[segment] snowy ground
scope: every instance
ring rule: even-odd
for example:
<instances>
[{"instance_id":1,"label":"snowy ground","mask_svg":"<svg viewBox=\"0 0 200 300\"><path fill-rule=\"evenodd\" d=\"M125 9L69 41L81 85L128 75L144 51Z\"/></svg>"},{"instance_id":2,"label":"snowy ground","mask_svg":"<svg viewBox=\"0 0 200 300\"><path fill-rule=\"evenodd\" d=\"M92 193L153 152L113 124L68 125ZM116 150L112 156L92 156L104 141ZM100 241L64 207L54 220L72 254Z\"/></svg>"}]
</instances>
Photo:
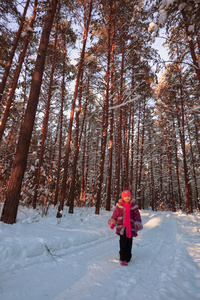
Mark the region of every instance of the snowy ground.
<instances>
[{"instance_id":1,"label":"snowy ground","mask_svg":"<svg viewBox=\"0 0 200 300\"><path fill-rule=\"evenodd\" d=\"M121 266L118 261L119 239L114 230L110 229L107 222L112 212L102 211L100 215L94 215L94 208L76 208L74 215L66 213L59 224L56 218L56 210L51 208L47 216L42 218L38 212L20 207L17 223L13 225L8 225L0 222L0 300L70 300L102 299L111 300L119 299L162 300L200 300L200 214L186 215L181 213L142 211L141 214L144 226L138 237L134 239L132 259L128 266Z\"/></svg>"}]
</instances>

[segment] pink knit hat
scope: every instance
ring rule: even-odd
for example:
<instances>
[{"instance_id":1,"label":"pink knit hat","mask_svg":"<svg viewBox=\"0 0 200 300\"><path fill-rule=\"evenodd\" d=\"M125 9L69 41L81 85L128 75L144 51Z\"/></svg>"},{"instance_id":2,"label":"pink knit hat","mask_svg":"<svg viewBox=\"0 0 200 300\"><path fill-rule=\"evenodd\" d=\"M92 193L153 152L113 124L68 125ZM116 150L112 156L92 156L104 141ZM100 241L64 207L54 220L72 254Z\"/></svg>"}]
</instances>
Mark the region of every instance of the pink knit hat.
<instances>
[{"instance_id":1,"label":"pink knit hat","mask_svg":"<svg viewBox=\"0 0 200 300\"><path fill-rule=\"evenodd\" d=\"M121 195L121 197L122 199L127 196L130 197L131 197L131 192L128 190L124 190Z\"/></svg>"}]
</instances>

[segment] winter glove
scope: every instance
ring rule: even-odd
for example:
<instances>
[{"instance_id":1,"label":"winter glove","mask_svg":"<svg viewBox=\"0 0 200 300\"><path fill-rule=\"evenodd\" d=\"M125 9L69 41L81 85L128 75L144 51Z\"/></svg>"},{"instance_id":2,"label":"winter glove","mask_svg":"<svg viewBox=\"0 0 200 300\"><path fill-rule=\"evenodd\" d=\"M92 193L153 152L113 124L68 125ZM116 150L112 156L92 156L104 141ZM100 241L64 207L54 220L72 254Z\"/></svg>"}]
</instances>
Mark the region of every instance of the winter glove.
<instances>
[{"instance_id":1,"label":"winter glove","mask_svg":"<svg viewBox=\"0 0 200 300\"><path fill-rule=\"evenodd\" d=\"M114 224L111 224L110 227L113 231L114 228Z\"/></svg>"},{"instance_id":2,"label":"winter glove","mask_svg":"<svg viewBox=\"0 0 200 300\"><path fill-rule=\"evenodd\" d=\"M140 231L139 230L139 225L137 224L134 225L136 232Z\"/></svg>"},{"instance_id":3,"label":"winter glove","mask_svg":"<svg viewBox=\"0 0 200 300\"><path fill-rule=\"evenodd\" d=\"M122 204L123 202L122 198L121 200L120 198L118 201L119 204Z\"/></svg>"}]
</instances>

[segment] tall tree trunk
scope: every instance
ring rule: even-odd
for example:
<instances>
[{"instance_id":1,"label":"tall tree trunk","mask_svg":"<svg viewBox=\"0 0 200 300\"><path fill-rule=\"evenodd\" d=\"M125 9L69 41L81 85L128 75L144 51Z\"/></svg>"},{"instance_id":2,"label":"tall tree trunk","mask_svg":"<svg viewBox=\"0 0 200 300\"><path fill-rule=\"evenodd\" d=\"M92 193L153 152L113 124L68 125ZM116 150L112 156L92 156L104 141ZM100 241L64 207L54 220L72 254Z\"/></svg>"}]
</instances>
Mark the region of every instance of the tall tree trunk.
<instances>
[{"instance_id":1,"label":"tall tree trunk","mask_svg":"<svg viewBox=\"0 0 200 300\"><path fill-rule=\"evenodd\" d=\"M80 138L79 135L80 119L80 115L82 107L81 103L82 97L83 76L83 72L81 76L81 77L79 93L79 105L78 110L76 116L76 131L75 135L76 135L75 139L75 143L74 148L75 148L73 160L72 175L71 185L70 189L69 198L69 213L73 213L74 209L74 203L75 185L76 173L78 157L79 153L79 149L82 137L86 115L87 106L89 94L89 81L88 83L87 90L86 101L84 107L84 114L82 122L82 126L80 134Z\"/></svg>"},{"instance_id":2,"label":"tall tree trunk","mask_svg":"<svg viewBox=\"0 0 200 300\"><path fill-rule=\"evenodd\" d=\"M13 224L16 220L17 212L19 203L21 188L22 183L26 167L28 154L35 118L42 80L43 73L45 64L46 53L52 26L57 5L57 0L51 0L50 7L47 13L46 21L45 22L42 33L34 72L31 87L27 108L23 122L20 131L18 143L15 156L14 163L12 168L7 191L6 198L1 218L2 221L9 224Z\"/></svg>"},{"instance_id":3,"label":"tall tree trunk","mask_svg":"<svg viewBox=\"0 0 200 300\"><path fill-rule=\"evenodd\" d=\"M80 60L78 72L75 87L74 94L71 107L70 119L69 123L67 140L66 144L66 148L64 164L64 172L63 176L61 192L60 199L60 203L58 211L59 213L63 210L65 197L66 197L66 185L68 170L68 166L70 149L70 145L72 130L74 116L75 104L78 92L79 84L81 73L83 71L84 63L85 51L86 45L89 29L90 22L91 20L91 16L93 4L93 0L90 0L89 7L89 12L88 17L86 21L86 23L84 27L83 38L83 45Z\"/></svg>"},{"instance_id":4,"label":"tall tree trunk","mask_svg":"<svg viewBox=\"0 0 200 300\"><path fill-rule=\"evenodd\" d=\"M144 99L143 116L142 127L141 146L140 159L139 168L138 177L137 194L137 198L139 209L141 209L141 183L142 175L143 161L144 145L144 136L145 126L144 126L146 110L146 102ZM138 155L138 159L139 161L139 157Z\"/></svg>"},{"instance_id":5,"label":"tall tree trunk","mask_svg":"<svg viewBox=\"0 0 200 300\"><path fill-rule=\"evenodd\" d=\"M190 146L191 158L192 169L193 171L194 187L196 196L195 199L195 207L199 209L197 210L200 210L199 195L198 190L197 178L196 174L195 161L193 148L190 129L188 118L188 116L186 116L186 122L187 128L189 139Z\"/></svg>"},{"instance_id":6,"label":"tall tree trunk","mask_svg":"<svg viewBox=\"0 0 200 300\"><path fill-rule=\"evenodd\" d=\"M106 206L106 210L110 212L111 207L112 183L112 179L113 159L113 142L114 122L114 111L112 108L113 104L114 90L114 77L115 67L114 63L115 49L115 26L113 16L113 7L111 6L110 11L110 15L109 30L108 35L109 33L109 37L112 29L112 35L110 39L111 41L111 64L112 68L111 70L111 74L110 99L110 109L111 107L110 114L110 130L109 151L109 155L108 170L107 189ZM110 4L113 5L113 2Z\"/></svg>"},{"instance_id":7,"label":"tall tree trunk","mask_svg":"<svg viewBox=\"0 0 200 300\"><path fill-rule=\"evenodd\" d=\"M112 185L112 178L113 160L113 142L114 124L114 112L112 108L113 104L114 90L113 91L114 79L114 49L115 45L113 42L112 47L112 56L111 61L112 66L111 79L111 90L110 95L111 101L110 108L111 106L110 117L110 132L109 151L109 156L108 173L107 190L106 209L108 211L110 211L111 207L111 201L112 189L111 191Z\"/></svg>"},{"instance_id":8,"label":"tall tree trunk","mask_svg":"<svg viewBox=\"0 0 200 300\"><path fill-rule=\"evenodd\" d=\"M137 198L138 181L138 173L139 157L139 153L140 137L140 130L141 114L141 105L139 101L139 114L138 118L137 133L137 141L136 154L136 158L135 175L135 198Z\"/></svg>"},{"instance_id":9,"label":"tall tree trunk","mask_svg":"<svg viewBox=\"0 0 200 300\"><path fill-rule=\"evenodd\" d=\"M169 185L169 196L170 202L169 202L171 207L169 208L174 212L176 211L175 204L174 191L173 184L172 167L172 153L171 149L172 147L172 143L171 139L165 139L167 155L168 159L168 173L169 181L168 179ZM170 132L169 135L170 137Z\"/></svg>"},{"instance_id":10,"label":"tall tree trunk","mask_svg":"<svg viewBox=\"0 0 200 300\"><path fill-rule=\"evenodd\" d=\"M82 173L81 184L80 201L80 205L82 206L84 194L84 190L85 176L85 172L86 156L86 136L87 128L87 124L85 124L84 133L83 152L82 150L82 166L81 170L82 168L81 175Z\"/></svg>"},{"instance_id":11,"label":"tall tree trunk","mask_svg":"<svg viewBox=\"0 0 200 300\"><path fill-rule=\"evenodd\" d=\"M132 195L133 193L133 177L134 159L134 122L135 107L134 100L130 108L130 114L131 130L131 134L130 138L131 144L131 150L130 167L130 186L129 188L131 192ZM131 95L133 98L134 94L134 87L135 83L134 76L134 63L132 63L132 74L131 85L132 93Z\"/></svg>"},{"instance_id":12,"label":"tall tree trunk","mask_svg":"<svg viewBox=\"0 0 200 300\"><path fill-rule=\"evenodd\" d=\"M13 46L11 50L10 56L6 65L2 80L2 81L0 85L0 102L1 102L3 94L6 84L12 62L20 37L23 27L27 11L29 6L30 0L27 0L23 13L19 28L17 32L16 37L13 43Z\"/></svg>"},{"instance_id":13,"label":"tall tree trunk","mask_svg":"<svg viewBox=\"0 0 200 300\"><path fill-rule=\"evenodd\" d=\"M183 203L182 199L181 194L180 179L179 168L178 151L177 142L176 134L176 130L174 122L174 119L173 121L173 131L174 135L175 147L175 151L176 167L176 171L177 179L178 189L179 205L179 209L182 210L182 201Z\"/></svg>"},{"instance_id":14,"label":"tall tree trunk","mask_svg":"<svg viewBox=\"0 0 200 300\"><path fill-rule=\"evenodd\" d=\"M179 64L178 66L179 79L180 91L181 109L181 135L182 139L181 140L181 144L183 155L184 174L185 182L185 189L186 205L186 209L187 213L193 213L192 197L191 193L191 189L189 181L189 177L188 170L186 155L185 142L185 117L184 106L183 87L182 80L181 67ZM179 61L179 54L177 50L178 59Z\"/></svg>"},{"instance_id":15,"label":"tall tree trunk","mask_svg":"<svg viewBox=\"0 0 200 300\"><path fill-rule=\"evenodd\" d=\"M2 139L2 138L5 128L7 120L9 115L10 109L13 99L17 85L23 62L24 62L24 58L28 47L29 42L32 32L30 29L27 34L26 39L24 43L23 49L20 55L14 77L12 84L11 90L9 92L9 97L6 104L6 107L3 113L2 120L0 126L0 144ZM31 21L29 25L29 28L33 28L34 23L35 19L38 0L35 0L34 9Z\"/></svg>"},{"instance_id":16,"label":"tall tree trunk","mask_svg":"<svg viewBox=\"0 0 200 300\"><path fill-rule=\"evenodd\" d=\"M119 111L119 125L118 132L117 151L117 155L116 160L117 158L116 165L116 185L115 190L116 188L115 202L117 202L120 194L120 187L121 189L120 182L120 173L121 155L121 150L122 132L122 109L120 106ZM121 69L120 80L120 88L119 105L122 104L123 98L123 92L124 74L124 70L125 52L125 39L123 36L122 44L122 48L121 52L122 54Z\"/></svg>"},{"instance_id":17,"label":"tall tree trunk","mask_svg":"<svg viewBox=\"0 0 200 300\"><path fill-rule=\"evenodd\" d=\"M60 119L60 125L59 130L60 128L59 137L59 143L58 158L57 175L56 184L56 188L54 200L54 205L57 205L58 201L59 190L60 182L60 171L61 163L62 145L62 141L63 123L63 108L64 104L65 88L65 74L66 62L65 64L66 56L66 40L64 35L63 37L64 45L63 57L63 61L62 80L62 87L61 102L60 115L59 113ZM63 215L59 212L60 210L59 208L58 210L57 217L61 217Z\"/></svg>"},{"instance_id":18,"label":"tall tree trunk","mask_svg":"<svg viewBox=\"0 0 200 300\"><path fill-rule=\"evenodd\" d=\"M45 195L44 204L43 202L43 207L45 207L48 201L49 197L50 186L52 178L53 166L55 159L55 155L57 142L58 138L59 124L58 125L56 131L55 139L54 144L52 156L50 160L50 167L46 185L47 187L47 191ZM53 188L52 190L52 195L53 193Z\"/></svg>"},{"instance_id":19,"label":"tall tree trunk","mask_svg":"<svg viewBox=\"0 0 200 300\"><path fill-rule=\"evenodd\" d=\"M198 151L198 154L200 158L200 145L199 130L198 131L200 122L198 117L196 113L194 114L194 118L195 134L195 138Z\"/></svg>"},{"instance_id":20,"label":"tall tree trunk","mask_svg":"<svg viewBox=\"0 0 200 300\"><path fill-rule=\"evenodd\" d=\"M134 144L135 146L134 139L134 112L135 114L134 110L134 106L135 105L131 106L130 110L131 120L130 118L131 126L131 138L130 136L131 144L131 149L130 166L130 184L129 188L131 192L132 195L133 193L133 176L134 160Z\"/></svg>"},{"instance_id":21,"label":"tall tree trunk","mask_svg":"<svg viewBox=\"0 0 200 300\"><path fill-rule=\"evenodd\" d=\"M56 54L57 40L57 32L58 26L56 26L56 32L54 44L54 49L52 65L50 77L50 80L48 92L48 96L46 104L45 114L44 115L42 128L41 133L41 137L40 139L41 141L38 152L38 160L39 162L35 171L34 186L33 206L34 210L36 207L37 201L38 191L40 184L40 178L43 164L44 160L45 144L47 136L48 126L49 119L50 105L52 94L52 89L54 77L55 63Z\"/></svg>"},{"instance_id":22,"label":"tall tree trunk","mask_svg":"<svg viewBox=\"0 0 200 300\"><path fill-rule=\"evenodd\" d=\"M86 203L87 191L88 177L89 161L89 146L90 148L89 143L89 135L88 133L86 144L86 154L85 152L86 160L85 174L84 179L84 191L83 195L84 203ZM90 132L90 123L88 126L88 132ZM92 192L92 196L93 198L93 194Z\"/></svg>"},{"instance_id":23,"label":"tall tree trunk","mask_svg":"<svg viewBox=\"0 0 200 300\"><path fill-rule=\"evenodd\" d=\"M111 38L110 34L111 28L111 21L112 15L110 10L109 22L108 31L108 50L107 61L106 82L106 88L104 100L103 116L102 125L101 147L100 169L99 180L98 178L97 196L96 203L95 214L100 214L101 194L103 179L104 167L106 148L107 139L108 119L109 99L110 78L110 71L111 51Z\"/></svg>"}]
</instances>

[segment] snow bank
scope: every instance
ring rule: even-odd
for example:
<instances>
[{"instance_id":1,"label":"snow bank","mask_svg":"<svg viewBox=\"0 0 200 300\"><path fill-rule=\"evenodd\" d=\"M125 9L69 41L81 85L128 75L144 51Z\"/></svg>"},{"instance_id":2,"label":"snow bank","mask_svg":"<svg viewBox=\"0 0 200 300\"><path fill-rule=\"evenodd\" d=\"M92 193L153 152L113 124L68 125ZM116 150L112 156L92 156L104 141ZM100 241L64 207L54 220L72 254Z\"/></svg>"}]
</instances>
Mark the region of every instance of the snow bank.
<instances>
[{"instance_id":1,"label":"snow bank","mask_svg":"<svg viewBox=\"0 0 200 300\"><path fill-rule=\"evenodd\" d=\"M57 300L72 299L76 300L97 299L109 299L113 300L117 299L174 300L196 300L200 298L200 218L198 214L187 215L180 213L141 211L144 228L134 240L132 259L127 268L120 266L118 257L119 245L119 239L107 224L112 212L102 211L100 215L94 215L94 208L75 208L75 214L66 213L60 220L56 218L56 208L50 208L48 215L42 218L40 212L20 207L16 224L8 225L0 222L0 234L1 238L0 249L0 300L39 300L48 299Z\"/></svg>"}]
</instances>

